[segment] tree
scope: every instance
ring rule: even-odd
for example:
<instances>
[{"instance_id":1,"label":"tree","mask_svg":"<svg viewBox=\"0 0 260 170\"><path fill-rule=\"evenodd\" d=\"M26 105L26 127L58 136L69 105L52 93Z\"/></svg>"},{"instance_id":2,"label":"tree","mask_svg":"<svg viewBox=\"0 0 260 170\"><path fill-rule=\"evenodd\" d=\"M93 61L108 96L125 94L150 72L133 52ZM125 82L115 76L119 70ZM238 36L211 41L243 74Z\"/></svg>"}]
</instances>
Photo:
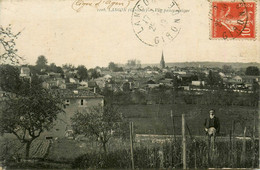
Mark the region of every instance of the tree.
<instances>
[{"instance_id":1,"label":"tree","mask_svg":"<svg viewBox=\"0 0 260 170\"><path fill-rule=\"evenodd\" d=\"M80 65L77 67L78 73L77 71L79 78L80 82L81 81L89 79L88 78L88 71L84 65Z\"/></svg>"},{"instance_id":2,"label":"tree","mask_svg":"<svg viewBox=\"0 0 260 170\"><path fill-rule=\"evenodd\" d=\"M15 33L17 34L12 33L11 26L10 24L8 27L4 28L1 25L0 28L0 44L3 46L0 46L0 52L1 50L0 57L0 64L7 63L5 62L10 62L13 64L19 63L19 61L24 59L17 54L18 51L15 46L16 46L15 40L17 39L20 33L21 32Z\"/></svg>"},{"instance_id":3,"label":"tree","mask_svg":"<svg viewBox=\"0 0 260 170\"><path fill-rule=\"evenodd\" d=\"M46 57L42 55L40 56L39 56L36 62L36 65L39 70L47 68L46 67L48 62L47 61Z\"/></svg>"},{"instance_id":4,"label":"tree","mask_svg":"<svg viewBox=\"0 0 260 170\"><path fill-rule=\"evenodd\" d=\"M108 67L111 71L116 70L114 69L118 66L113 62L110 62L108 66Z\"/></svg>"},{"instance_id":5,"label":"tree","mask_svg":"<svg viewBox=\"0 0 260 170\"><path fill-rule=\"evenodd\" d=\"M101 75L96 69L89 69L89 74L91 79L95 79L102 76Z\"/></svg>"},{"instance_id":6,"label":"tree","mask_svg":"<svg viewBox=\"0 0 260 170\"><path fill-rule=\"evenodd\" d=\"M71 64L65 64L61 66L63 67L62 68L67 70L70 71L74 71L75 70L75 66Z\"/></svg>"},{"instance_id":7,"label":"tree","mask_svg":"<svg viewBox=\"0 0 260 170\"><path fill-rule=\"evenodd\" d=\"M104 96L104 103L107 104L113 104L114 103L116 99L115 96L115 92L109 88L110 87L105 86L102 91L102 95Z\"/></svg>"},{"instance_id":8,"label":"tree","mask_svg":"<svg viewBox=\"0 0 260 170\"><path fill-rule=\"evenodd\" d=\"M122 67L118 67L118 65L113 62L110 62L108 66L109 70L114 72L118 72L123 71L123 68Z\"/></svg>"},{"instance_id":9,"label":"tree","mask_svg":"<svg viewBox=\"0 0 260 170\"><path fill-rule=\"evenodd\" d=\"M56 69L57 67L55 63L51 63L49 66L48 70L52 72L56 72Z\"/></svg>"},{"instance_id":10,"label":"tree","mask_svg":"<svg viewBox=\"0 0 260 170\"><path fill-rule=\"evenodd\" d=\"M246 75L257 76L259 75L259 68L254 66L250 66L246 68L246 72L245 73Z\"/></svg>"},{"instance_id":11,"label":"tree","mask_svg":"<svg viewBox=\"0 0 260 170\"><path fill-rule=\"evenodd\" d=\"M18 68L10 65L0 65L0 86L2 89L3 90L7 92L11 92L15 93L18 92L21 84L22 83L19 76L20 72Z\"/></svg>"},{"instance_id":12,"label":"tree","mask_svg":"<svg viewBox=\"0 0 260 170\"><path fill-rule=\"evenodd\" d=\"M173 74L170 72L166 72L165 74L165 78L171 78L169 79L173 78Z\"/></svg>"},{"instance_id":13,"label":"tree","mask_svg":"<svg viewBox=\"0 0 260 170\"><path fill-rule=\"evenodd\" d=\"M223 65L222 68L223 72L226 73L231 73L233 70L231 65Z\"/></svg>"},{"instance_id":14,"label":"tree","mask_svg":"<svg viewBox=\"0 0 260 170\"><path fill-rule=\"evenodd\" d=\"M48 71L56 73L59 73L64 74L64 73L61 67L57 66L56 65L55 63L51 63L48 68Z\"/></svg>"},{"instance_id":15,"label":"tree","mask_svg":"<svg viewBox=\"0 0 260 170\"><path fill-rule=\"evenodd\" d=\"M222 84L222 80L220 76L217 72L214 72L210 70L209 73L207 81L208 85L213 86L211 87L216 86L217 86Z\"/></svg>"},{"instance_id":16,"label":"tree","mask_svg":"<svg viewBox=\"0 0 260 170\"><path fill-rule=\"evenodd\" d=\"M198 76L198 80L203 81L207 80L206 74L202 72L198 72L197 74Z\"/></svg>"},{"instance_id":17,"label":"tree","mask_svg":"<svg viewBox=\"0 0 260 170\"><path fill-rule=\"evenodd\" d=\"M103 107L101 106L96 106L89 108L89 109L82 112L77 112L72 118L72 127L76 135L77 134L82 134L89 137L93 137L93 138L101 143L104 151L105 153L107 152L106 145L109 140L113 137L114 133L114 132L119 131L120 126L120 122L121 124L123 119L122 114L118 112L117 108L116 108L112 105L107 105Z\"/></svg>"},{"instance_id":18,"label":"tree","mask_svg":"<svg viewBox=\"0 0 260 170\"><path fill-rule=\"evenodd\" d=\"M153 68L151 66L147 66L143 69L146 70L151 70Z\"/></svg>"},{"instance_id":19,"label":"tree","mask_svg":"<svg viewBox=\"0 0 260 170\"><path fill-rule=\"evenodd\" d=\"M141 67L141 62L140 61L135 59L130 59L132 60L128 60L126 66L133 68L136 67Z\"/></svg>"},{"instance_id":20,"label":"tree","mask_svg":"<svg viewBox=\"0 0 260 170\"><path fill-rule=\"evenodd\" d=\"M250 103L254 106L258 106L259 96L260 93L259 92L260 87L258 83L259 82L254 81L252 85L252 89L253 93L251 94L250 95L251 102Z\"/></svg>"},{"instance_id":21,"label":"tree","mask_svg":"<svg viewBox=\"0 0 260 170\"><path fill-rule=\"evenodd\" d=\"M112 71L117 72L122 72L123 70L123 68L121 67L117 67Z\"/></svg>"},{"instance_id":22,"label":"tree","mask_svg":"<svg viewBox=\"0 0 260 170\"><path fill-rule=\"evenodd\" d=\"M6 133L11 133L15 135L21 143L26 144L26 150L25 155L28 160L31 143L37 138L41 135L41 133L52 128L57 117L58 113L62 112L61 105L62 107L62 102L58 96L53 94L49 91L42 88L41 81L35 77L32 78L32 83L26 82L28 81L23 82L22 87L18 93L14 96L9 96L4 102L1 109L0 120L0 130L1 134Z\"/></svg>"},{"instance_id":23,"label":"tree","mask_svg":"<svg viewBox=\"0 0 260 170\"><path fill-rule=\"evenodd\" d=\"M136 90L132 93L131 94L131 99L133 103L138 104L145 104L146 102L146 97L145 93L144 93L140 91Z\"/></svg>"},{"instance_id":24,"label":"tree","mask_svg":"<svg viewBox=\"0 0 260 170\"><path fill-rule=\"evenodd\" d=\"M181 85L181 81L180 78L179 80L177 76L173 76L173 81L172 96L172 101L173 99L172 103L176 103L178 94L179 94L179 86Z\"/></svg>"}]
</instances>

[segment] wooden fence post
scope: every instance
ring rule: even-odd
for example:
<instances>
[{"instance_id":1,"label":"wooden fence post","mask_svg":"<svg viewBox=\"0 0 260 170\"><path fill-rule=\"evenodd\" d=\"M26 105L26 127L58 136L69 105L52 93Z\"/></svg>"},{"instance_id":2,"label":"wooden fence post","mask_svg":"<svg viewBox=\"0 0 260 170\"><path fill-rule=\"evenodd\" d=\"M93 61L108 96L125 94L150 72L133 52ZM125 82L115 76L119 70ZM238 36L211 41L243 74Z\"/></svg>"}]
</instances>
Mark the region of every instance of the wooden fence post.
<instances>
[{"instance_id":1,"label":"wooden fence post","mask_svg":"<svg viewBox=\"0 0 260 170\"><path fill-rule=\"evenodd\" d=\"M133 148L133 122L130 122L130 145L131 159L131 164L133 170L134 168L134 163Z\"/></svg>"},{"instance_id":2,"label":"wooden fence post","mask_svg":"<svg viewBox=\"0 0 260 170\"><path fill-rule=\"evenodd\" d=\"M173 141L175 142L170 144L172 145L173 143L173 148L171 150L171 156L172 154L171 161L171 166L174 167L175 165L176 160L175 162L176 158L176 148L177 142L176 138L175 125L173 111L171 110L172 125L173 127L172 131L173 133Z\"/></svg>"},{"instance_id":3,"label":"wooden fence post","mask_svg":"<svg viewBox=\"0 0 260 170\"><path fill-rule=\"evenodd\" d=\"M232 141L232 130L230 130L230 139L229 144L230 150L229 155L230 153L229 158L229 162L231 165L232 166L233 166L232 163L233 165L232 160L233 152L232 148L233 150Z\"/></svg>"},{"instance_id":4,"label":"wooden fence post","mask_svg":"<svg viewBox=\"0 0 260 170\"><path fill-rule=\"evenodd\" d=\"M196 141L194 142L195 144L195 151L194 155L195 159L194 162L195 166L194 164L195 169L197 169L197 150Z\"/></svg>"},{"instance_id":5,"label":"wooden fence post","mask_svg":"<svg viewBox=\"0 0 260 170\"><path fill-rule=\"evenodd\" d=\"M252 147L253 154L252 161L252 168L256 167L255 166L255 161L256 157L255 150L255 137L256 125L256 121L255 112L254 114L254 121L253 132Z\"/></svg>"},{"instance_id":6,"label":"wooden fence post","mask_svg":"<svg viewBox=\"0 0 260 170\"><path fill-rule=\"evenodd\" d=\"M186 143L185 128L185 114L182 114L182 140L183 152L182 156L183 160L183 169L184 169L188 168L186 166Z\"/></svg>"},{"instance_id":7,"label":"wooden fence post","mask_svg":"<svg viewBox=\"0 0 260 170\"><path fill-rule=\"evenodd\" d=\"M173 127L172 131L173 129L174 142L175 144L176 142L176 138L175 129L175 125L174 120L173 111L171 109L171 115Z\"/></svg>"},{"instance_id":8,"label":"wooden fence post","mask_svg":"<svg viewBox=\"0 0 260 170\"><path fill-rule=\"evenodd\" d=\"M233 119L232 124L232 134L231 132L232 140L232 150L231 148L232 152L232 163L231 161L232 165L232 169L233 168L236 161L236 157L234 155L234 143L235 145L234 141L235 143L234 138L234 132L235 126L235 122Z\"/></svg>"},{"instance_id":9,"label":"wooden fence post","mask_svg":"<svg viewBox=\"0 0 260 170\"><path fill-rule=\"evenodd\" d=\"M243 143L242 148L241 161L243 166L245 166L245 163L246 159L245 161L246 157L246 127L244 128Z\"/></svg>"},{"instance_id":10,"label":"wooden fence post","mask_svg":"<svg viewBox=\"0 0 260 170\"><path fill-rule=\"evenodd\" d=\"M258 161L258 167L260 170L260 127L259 129L260 125L260 107L259 109L260 103L260 99L259 97L258 104L258 143L259 141L258 152L259 156Z\"/></svg>"}]
</instances>

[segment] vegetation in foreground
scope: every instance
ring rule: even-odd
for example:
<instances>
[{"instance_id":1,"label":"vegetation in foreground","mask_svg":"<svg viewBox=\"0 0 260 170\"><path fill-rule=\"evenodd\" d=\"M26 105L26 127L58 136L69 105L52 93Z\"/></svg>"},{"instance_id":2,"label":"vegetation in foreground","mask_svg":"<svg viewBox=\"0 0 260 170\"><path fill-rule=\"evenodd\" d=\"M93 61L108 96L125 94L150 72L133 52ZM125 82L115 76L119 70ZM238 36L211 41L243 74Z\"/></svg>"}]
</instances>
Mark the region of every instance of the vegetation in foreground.
<instances>
[{"instance_id":1,"label":"vegetation in foreground","mask_svg":"<svg viewBox=\"0 0 260 170\"><path fill-rule=\"evenodd\" d=\"M117 142L117 145L121 145L121 147L109 147L107 154L101 149L94 150L95 146L89 149L90 145L86 141L82 142L69 140L61 140L52 142L51 150L45 158L32 159L29 161L19 161L11 160L7 161L5 165L10 168L82 168L131 168L130 150L127 141L121 143ZM244 141L240 140L230 141L217 141L214 156L208 157L208 151L207 143L203 140L188 139L187 140L187 168L206 168L210 167L221 168L225 167L240 168L252 168L257 166L258 154L258 141L248 140ZM171 141L163 142L154 140L147 143L135 143L134 152L134 158L135 168L182 168L182 147L180 139L175 144ZM67 152L61 157L56 157L54 152L61 153L64 148ZM86 146L81 146L84 142ZM245 150L243 150L243 145L245 145ZM68 145L75 146L70 148ZM81 145L76 145L81 143Z\"/></svg>"}]
</instances>

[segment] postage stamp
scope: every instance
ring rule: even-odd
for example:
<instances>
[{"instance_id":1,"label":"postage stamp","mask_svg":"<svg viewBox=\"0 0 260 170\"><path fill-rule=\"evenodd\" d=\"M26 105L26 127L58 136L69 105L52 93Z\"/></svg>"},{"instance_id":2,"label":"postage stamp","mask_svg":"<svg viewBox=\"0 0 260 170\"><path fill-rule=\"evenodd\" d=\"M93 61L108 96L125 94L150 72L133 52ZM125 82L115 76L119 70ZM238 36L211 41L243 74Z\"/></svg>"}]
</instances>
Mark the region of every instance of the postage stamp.
<instances>
[{"instance_id":1,"label":"postage stamp","mask_svg":"<svg viewBox=\"0 0 260 170\"><path fill-rule=\"evenodd\" d=\"M250 2L246 1L246 2L242 0L243 1L213 1L211 5L212 10L211 15L212 15L211 26L211 34L210 32L211 39L236 39L234 38L241 39L255 39L256 37L256 2L252 1Z\"/></svg>"},{"instance_id":2,"label":"postage stamp","mask_svg":"<svg viewBox=\"0 0 260 170\"><path fill-rule=\"evenodd\" d=\"M165 44L173 40L178 35L181 28L180 24L181 18L180 12L181 11L178 5L174 0L169 1L161 0L163 1L157 0L139 0L136 4L132 12L132 26L135 34L140 41L147 45L152 46L157 46Z\"/></svg>"}]
</instances>

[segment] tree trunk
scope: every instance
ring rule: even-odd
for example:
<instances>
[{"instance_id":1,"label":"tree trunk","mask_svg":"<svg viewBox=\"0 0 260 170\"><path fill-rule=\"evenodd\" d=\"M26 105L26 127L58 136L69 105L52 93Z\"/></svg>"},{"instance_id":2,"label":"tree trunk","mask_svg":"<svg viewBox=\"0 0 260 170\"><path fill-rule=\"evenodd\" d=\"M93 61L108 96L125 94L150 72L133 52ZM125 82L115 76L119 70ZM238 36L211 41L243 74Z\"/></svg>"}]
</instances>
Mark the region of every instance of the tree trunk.
<instances>
[{"instance_id":1,"label":"tree trunk","mask_svg":"<svg viewBox=\"0 0 260 170\"><path fill-rule=\"evenodd\" d=\"M103 144L103 149L105 153L107 153L106 142L101 143Z\"/></svg>"},{"instance_id":2,"label":"tree trunk","mask_svg":"<svg viewBox=\"0 0 260 170\"><path fill-rule=\"evenodd\" d=\"M26 159L29 159L29 153L31 144L33 140L29 140L31 141L27 141L26 144Z\"/></svg>"}]
</instances>

